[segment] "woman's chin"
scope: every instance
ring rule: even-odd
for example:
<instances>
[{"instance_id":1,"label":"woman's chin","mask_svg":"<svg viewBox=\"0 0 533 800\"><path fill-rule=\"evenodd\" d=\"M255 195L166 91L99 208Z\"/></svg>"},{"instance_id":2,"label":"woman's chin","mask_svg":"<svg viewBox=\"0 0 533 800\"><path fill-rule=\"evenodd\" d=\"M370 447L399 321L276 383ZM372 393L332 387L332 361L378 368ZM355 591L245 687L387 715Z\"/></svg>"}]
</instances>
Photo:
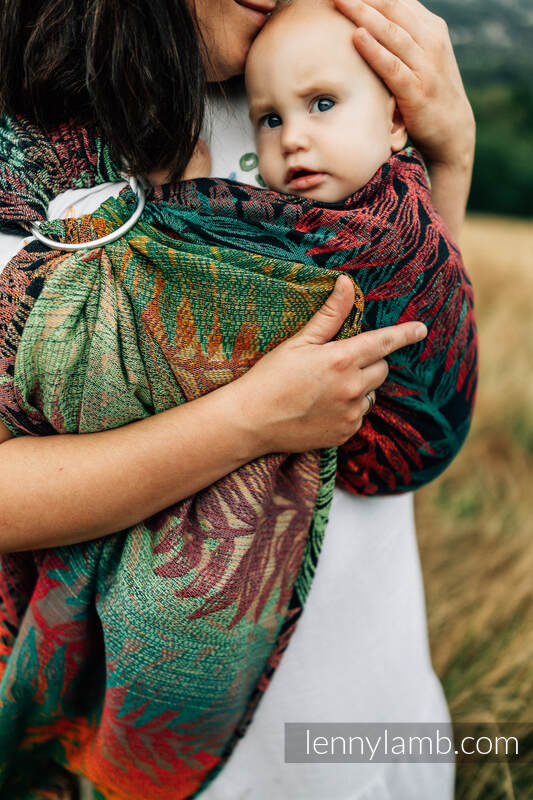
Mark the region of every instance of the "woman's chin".
<instances>
[{"instance_id":1,"label":"woman's chin","mask_svg":"<svg viewBox=\"0 0 533 800\"><path fill-rule=\"evenodd\" d=\"M218 37L218 47L211 47L211 57L218 51L218 58L213 60L213 67L207 70L207 80L211 82L223 81L244 73L245 64L248 53L255 38L268 18L268 14L259 12L240 3L235 0L231 0L231 5L227 8L224 20L224 26L219 29ZM266 9L275 4L270 0L257 0L258 5L263 4Z\"/></svg>"},{"instance_id":2,"label":"woman's chin","mask_svg":"<svg viewBox=\"0 0 533 800\"><path fill-rule=\"evenodd\" d=\"M225 60L218 63L214 63L206 68L206 78L208 82L222 82L239 75L243 75L247 55L252 43L251 40L247 47L240 50L240 52L236 52Z\"/></svg>"},{"instance_id":3,"label":"woman's chin","mask_svg":"<svg viewBox=\"0 0 533 800\"><path fill-rule=\"evenodd\" d=\"M241 66L218 68L214 70L207 70L206 77L208 83L221 83L244 73L244 62Z\"/></svg>"},{"instance_id":4,"label":"woman's chin","mask_svg":"<svg viewBox=\"0 0 533 800\"><path fill-rule=\"evenodd\" d=\"M263 27L267 20L269 15L273 10L275 5L271 0L254 0L254 2L248 2L248 0L234 0L235 4L239 6L240 12L246 20L248 24L253 25L256 33Z\"/></svg>"}]
</instances>

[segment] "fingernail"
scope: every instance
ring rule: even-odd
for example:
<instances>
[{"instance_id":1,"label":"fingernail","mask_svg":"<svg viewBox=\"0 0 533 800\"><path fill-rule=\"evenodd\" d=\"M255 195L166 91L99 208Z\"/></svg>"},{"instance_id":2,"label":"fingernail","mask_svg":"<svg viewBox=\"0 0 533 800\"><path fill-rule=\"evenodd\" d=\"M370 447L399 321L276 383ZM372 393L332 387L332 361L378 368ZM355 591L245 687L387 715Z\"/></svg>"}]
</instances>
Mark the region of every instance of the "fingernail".
<instances>
[{"instance_id":1,"label":"fingernail","mask_svg":"<svg viewBox=\"0 0 533 800\"><path fill-rule=\"evenodd\" d=\"M416 328L415 331L415 335L416 335L418 339L422 339L426 337L427 335L427 328L423 323L419 323Z\"/></svg>"},{"instance_id":2,"label":"fingernail","mask_svg":"<svg viewBox=\"0 0 533 800\"><path fill-rule=\"evenodd\" d=\"M336 281L333 294L340 294L342 291L342 282L339 277Z\"/></svg>"}]
</instances>

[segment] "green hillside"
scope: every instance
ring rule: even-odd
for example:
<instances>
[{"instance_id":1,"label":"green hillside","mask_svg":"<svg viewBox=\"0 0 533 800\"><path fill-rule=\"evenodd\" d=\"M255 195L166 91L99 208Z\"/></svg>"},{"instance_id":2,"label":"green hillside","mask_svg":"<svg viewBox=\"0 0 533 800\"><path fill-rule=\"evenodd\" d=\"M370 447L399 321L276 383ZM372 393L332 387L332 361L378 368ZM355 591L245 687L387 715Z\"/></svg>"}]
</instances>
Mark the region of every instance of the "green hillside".
<instances>
[{"instance_id":1,"label":"green hillside","mask_svg":"<svg viewBox=\"0 0 533 800\"><path fill-rule=\"evenodd\" d=\"M530 82L533 74L533 0L427 0L427 6L446 20L449 26L456 53L467 84L478 87L497 82Z\"/></svg>"},{"instance_id":2,"label":"green hillside","mask_svg":"<svg viewBox=\"0 0 533 800\"><path fill-rule=\"evenodd\" d=\"M471 196L469 206L473 210L527 217L533 217L533 0L427 0L427 7L447 20L458 61L477 120L477 148Z\"/></svg>"}]
</instances>

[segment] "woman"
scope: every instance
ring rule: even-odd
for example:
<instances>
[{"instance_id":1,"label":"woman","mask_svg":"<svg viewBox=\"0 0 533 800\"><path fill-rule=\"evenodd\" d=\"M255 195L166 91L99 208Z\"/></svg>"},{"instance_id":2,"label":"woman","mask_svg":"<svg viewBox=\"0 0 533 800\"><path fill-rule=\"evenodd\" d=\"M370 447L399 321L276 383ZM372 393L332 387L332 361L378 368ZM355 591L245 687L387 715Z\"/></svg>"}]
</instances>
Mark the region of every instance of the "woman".
<instances>
[{"instance_id":1,"label":"woman","mask_svg":"<svg viewBox=\"0 0 533 800\"><path fill-rule=\"evenodd\" d=\"M76 464L80 462L80 442L65 436L38 441L20 439L8 443L8 431L4 431L5 444L0 453L11 472L3 485L7 520L2 529L25 548L48 546L90 538L121 529L208 485L259 453L303 449L334 444L347 438L346 420L339 424L339 408L328 414L334 389L326 387L311 409L289 409L288 398L309 395L291 347L280 347L275 357L262 361L261 370L251 370L242 382L242 394L220 390L201 400L136 424L135 438L128 427L107 433L88 435L82 445L83 483L77 481ZM408 127L430 158L436 204L455 234L459 230L469 180L473 132L469 108L462 91L447 39L441 34L441 24L413 3L395 4L390 10L410 31L386 27L377 2L342 8L357 22L365 25L409 63L391 62L387 51L367 34L355 34L355 43L397 95ZM170 165L170 172L179 175L191 154L198 128L197 104L178 111L189 121L188 139L173 160L169 153L173 129L164 113L173 114L167 86L161 87L161 64L172 50L172 41L161 58L161 48L152 47L157 31L146 29L147 20L133 10L120 21L127 36L116 41L112 3L95 3L93 42L88 64L93 66L91 100L98 110L109 137L125 154L133 170L147 173ZM246 52L265 15L228 0L213 10L209 3L198 3L198 23L209 57L206 69L208 80L221 80L241 72ZM130 81L115 87L98 85L96 64L107 58L120 60L132 43L148 48L142 62L149 74L152 59L159 93L142 103ZM410 632L418 651L415 683L423 673L427 687L424 714L444 714L437 690L431 688L432 676L426 649L420 585L404 602L404 610L413 610L418 622ZM404 572L387 576L392 587L398 575L420 581L411 532L410 505L403 500L384 512L377 528L393 517L402 519L396 536ZM207 791L206 798L231 796L231 792L248 788L246 773L240 751L248 742L253 750L256 719L226 769ZM380 357L386 353L378 339L372 350L373 361L380 364L350 405L350 435L357 430L368 407L367 392L378 387L386 375ZM346 522L359 513L368 531L381 506L375 504L366 518L366 510L338 492L325 542L333 531L346 531ZM246 397L256 395L255 386L269 385L270 397L245 425L244 434L231 403L247 409ZM387 714L373 708L383 686L395 686L389 677L370 690L368 715L374 719L398 718L391 707L406 684L396 686L386 705ZM355 784L366 792L371 781L378 797L387 797L389 778L379 773L367 780L362 774ZM139 133L123 122L136 102L149 113ZM22 469L29 472L35 502L29 507L22 500L18 485ZM334 313L340 322L352 303L346 287L343 296L332 300ZM333 775L329 773L316 796L342 797L340 785L332 786ZM405 797L424 796L424 775L413 785L411 776L402 790ZM273 777L279 796L298 797L293 783L284 783L281 773ZM38 104L39 85L33 82L28 89L38 97L24 97L29 106L16 106L12 98L7 107L28 113L34 103ZM375 554L360 552L356 555L382 580ZM47 18L48 30L34 26L34 43L65 21ZM255 781L256 798L273 792L262 777ZM371 671L365 663L369 650L358 655L365 684ZM279 671L281 702L293 691L289 672L284 691ZM58 115L72 109L71 98L59 98ZM68 46L59 54L55 72L65 76L58 67L69 57ZM77 96L80 121L92 110ZM323 314L314 325L327 327L326 340L334 333ZM361 718L361 707L351 705L347 720ZM307 716L309 695L303 692L301 715ZM101 70L108 80L116 80L121 71ZM396 332L393 347L411 341ZM395 642L389 640L386 653L380 656L386 664ZM175 441L169 441L171 418L176 420ZM363 359L355 347L352 371ZM151 4L155 22L159 20L160 4ZM431 41L429 58L418 42ZM188 452L187 470L180 467L182 452ZM310 797L309 786L303 788L300 774L297 782L306 797ZM441 108L454 108L454 119L442 113ZM456 141L451 134L460 129L465 140ZM90 499L98 496L99 509L92 509ZM131 480L136 471L143 473L143 481ZM236 772L234 784L227 777L231 767ZM381 622L386 621L390 606L382 610ZM42 508L51 506L50 515L43 519ZM167 8L174 24L183 24L183 18L175 19ZM339 711L331 712L330 720L340 719ZM313 720L319 720L320 709L312 711ZM333 435L330 428L334 418L338 429ZM413 713L413 704L398 713ZM234 455L236 443L243 447L238 456ZM212 452L212 440L217 440L217 453ZM353 772L348 780L353 797ZM71 32L71 46L79 31ZM394 47L387 37L391 35L396 37ZM116 42L112 49L105 35ZM294 641L283 662L292 654ZM311 622L312 612L302 618ZM411 687L411 700L418 687ZM140 449L143 453L142 463L137 456ZM267 710L268 693L262 706ZM260 727L255 746L261 741ZM262 729L269 736L269 724ZM433 105L426 99L434 94ZM148 153L155 153L150 164ZM312 590L319 590L318 579ZM53 84L57 74L48 78ZM302 645L305 660L306 641ZM43 457L47 466L43 474Z\"/></svg>"}]
</instances>

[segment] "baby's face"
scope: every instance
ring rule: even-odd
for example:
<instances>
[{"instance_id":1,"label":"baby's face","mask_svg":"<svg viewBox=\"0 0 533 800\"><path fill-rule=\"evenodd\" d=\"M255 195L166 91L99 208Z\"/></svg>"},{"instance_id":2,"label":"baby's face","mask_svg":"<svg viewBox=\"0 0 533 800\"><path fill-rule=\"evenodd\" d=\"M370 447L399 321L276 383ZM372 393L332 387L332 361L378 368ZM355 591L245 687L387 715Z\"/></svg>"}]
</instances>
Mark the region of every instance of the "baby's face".
<instances>
[{"instance_id":1,"label":"baby's face","mask_svg":"<svg viewBox=\"0 0 533 800\"><path fill-rule=\"evenodd\" d=\"M326 2L313 3L308 0L294 0L293 4L283 9L269 21L252 46L246 66L246 85L258 150L260 173L269 187L283 193L290 193L328 202L339 202L367 183L392 152L404 147L406 139L405 128L397 113L394 99L379 79L358 54L352 43L353 24Z\"/></svg>"}]
</instances>

